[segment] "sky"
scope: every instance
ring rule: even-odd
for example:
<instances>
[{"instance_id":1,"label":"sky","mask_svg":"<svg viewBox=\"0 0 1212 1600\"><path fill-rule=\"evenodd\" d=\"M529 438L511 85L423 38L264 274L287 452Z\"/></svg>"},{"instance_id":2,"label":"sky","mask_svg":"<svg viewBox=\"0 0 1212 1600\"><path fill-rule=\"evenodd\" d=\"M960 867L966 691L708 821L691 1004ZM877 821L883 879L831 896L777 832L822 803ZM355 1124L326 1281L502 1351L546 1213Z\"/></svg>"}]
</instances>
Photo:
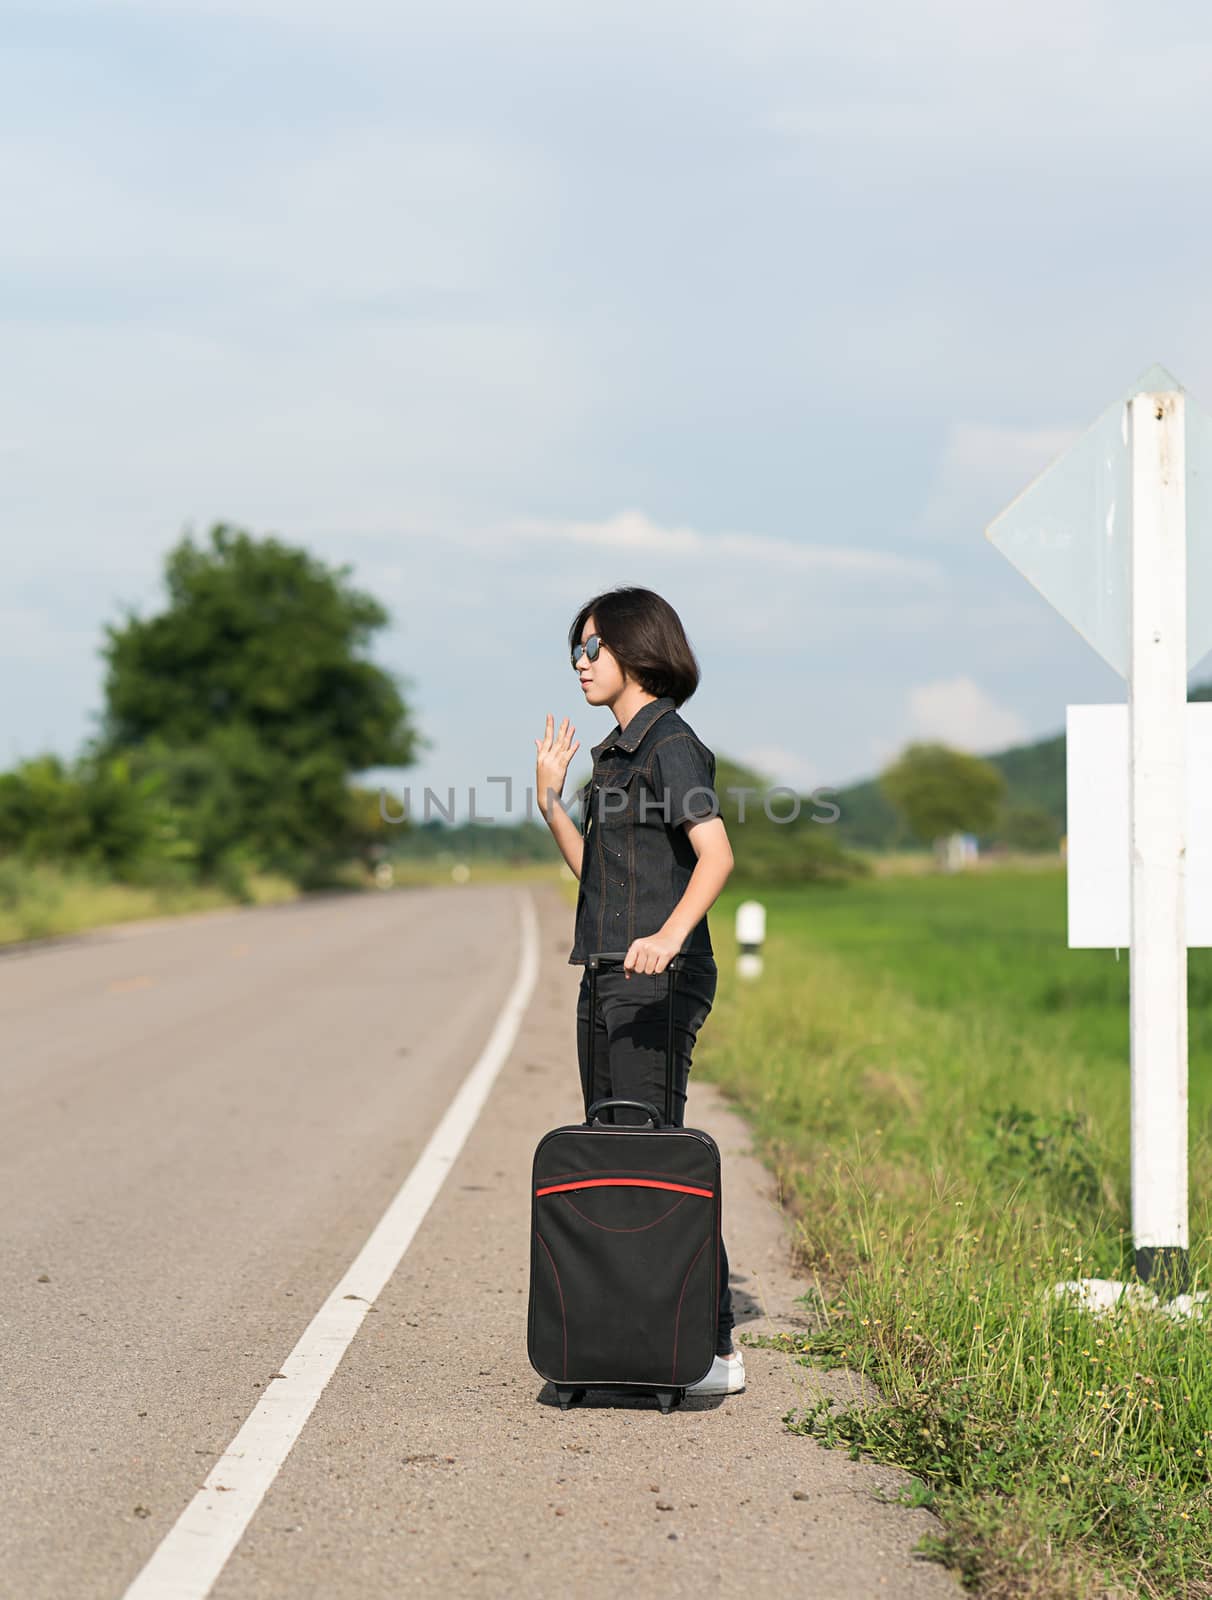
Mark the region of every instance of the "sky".
<instances>
[{"instance_id":1,"label":"sky","mask_svg":"<svg viewBox=\"0 0 1212 1600\"><path fill-rule=\"evenodd\" d=\"M1066 704L1125 700L1126 685L983 536L994 516L1154 361L1212 406L1211 15L1204 6L1022 0L1015 7L796 0L445 0L441 7L328 0L8 0L0 27L0 535L1 765L51 750L74 756L101 711L103 625L161 609L166 551L220 520L306 546L390 610L373 656L397 675L428 746L412 768L363 775L421 803L424 786L504 822L499 776L512 776L517 817L548 711L577 728L567 794L614 719L585 706L567 655L567 628L585 598L621 582L651 586L676 606L700 661L703 682L680 712L713 751L803 792L869 777L911 739L934 738L980 754L1063 731Z\"/></svg>"}]
</instances>

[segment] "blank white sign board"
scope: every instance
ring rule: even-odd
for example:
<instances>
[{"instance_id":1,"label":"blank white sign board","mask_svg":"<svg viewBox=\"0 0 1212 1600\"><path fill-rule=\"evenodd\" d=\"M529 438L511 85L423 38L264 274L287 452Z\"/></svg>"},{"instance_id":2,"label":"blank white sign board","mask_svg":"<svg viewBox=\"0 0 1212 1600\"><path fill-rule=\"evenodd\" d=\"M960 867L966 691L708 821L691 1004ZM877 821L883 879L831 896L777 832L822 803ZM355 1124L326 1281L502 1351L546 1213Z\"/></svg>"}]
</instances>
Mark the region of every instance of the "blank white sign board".
<instances>
[{"instance_id":1,"label":"blank white sign board","mask_svg":"<svg viewBox=\"0 0 1212 1600\"><path fill-rule=\"evenodd\" d=\"M1068 947L1073 948L1130 948L1129 724L1128 704L1066 706ZM1185 915L1188 948L1212 946L1212 702L1186 703L1186 795Z\"/></svg>"}]
</instances>

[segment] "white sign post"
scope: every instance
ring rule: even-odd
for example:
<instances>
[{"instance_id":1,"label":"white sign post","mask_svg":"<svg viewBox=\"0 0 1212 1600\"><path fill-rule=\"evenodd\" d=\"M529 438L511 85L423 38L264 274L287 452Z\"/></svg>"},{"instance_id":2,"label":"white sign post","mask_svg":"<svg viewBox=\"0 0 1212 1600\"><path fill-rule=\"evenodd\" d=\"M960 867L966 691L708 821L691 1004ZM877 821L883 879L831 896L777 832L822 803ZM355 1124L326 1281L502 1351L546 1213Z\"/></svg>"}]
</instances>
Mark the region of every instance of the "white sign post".
<instances>
[{"instance_id":1,"label":"white sign post","mask_svg":"<svg viewBox=\"0 0 1212 1600\"><path fill-rule=\"evenodd\" d=\"M1132 1226L1138 1277L1170 1281L1176 1293L1187 1288L1188 1208L1188 1126L1187 955L1185 898L1186 521L1184 396L1172 391L1136 394L1130 403L1131 474L1129 727L1131 894L1130 992Z\"/></svg>"},{"instance_id":2,"label":"white sign post","mask_svg":"<svg viewBox=\"0 0 1212 1600\"><path fill-rule=\"evenodd\" d=\"M1212 424L1164 369L1153 368L986 529L986 535L1128 682L1126 769L1105 756L1122 724L1119 718L1076 714L1115 713L1118 707L1067 707L1067 729L1083 733L1068 759L1070 945L1119 945L1125 930L1108 914L1107 885L1126 875L1129 898L1132 1222L1137 1275L1169 1296L1186 1289L1188 1240L1187 1083L1188 816L1187 751L1195 714L1212 708L1187 705L1186 674L1212 644ZM1105 820L1115 816L1123 785L1127 827L1120 833ZM1091 794L1097 748L1105 787L1096 800ZM1199 816L1201 863L1212 819ZM1124 1285L1103 1283L1103 1300L1118 1298ZM1109 847L1120 852L1107 871Z\"/></svg>"}]
</instances>

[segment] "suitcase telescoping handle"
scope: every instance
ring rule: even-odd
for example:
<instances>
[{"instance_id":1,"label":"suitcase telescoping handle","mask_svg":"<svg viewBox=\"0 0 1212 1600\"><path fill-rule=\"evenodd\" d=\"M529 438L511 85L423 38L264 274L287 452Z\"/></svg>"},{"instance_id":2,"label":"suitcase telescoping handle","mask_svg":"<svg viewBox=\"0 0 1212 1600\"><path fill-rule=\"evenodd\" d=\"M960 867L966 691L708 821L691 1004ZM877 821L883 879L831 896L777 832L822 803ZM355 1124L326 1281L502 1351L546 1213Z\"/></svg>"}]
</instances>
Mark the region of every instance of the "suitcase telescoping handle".
<instances>
[{"instance_id":1,"label":"suitcase telescoping handle","mask_svg":"<svg viewBox=\"0 0 1212 1600\"><path fill-rule=\"evenodd\" d=\"M677 972L684 963L683 955L678 954L671 957L664 970L669 973L665 1076L664 1124L670 1127L673 1122L673 1092L675 1013L674 998ZM627 955L626 950L591 952L587 958L589 977L589 1082L593 1082L594 1054L596 1039L596 988L598 966L604 963L621 963ZM629 1102L644 1109L652 1109L645 1103ZM609 1102L595 1102L595 1106L604 1105Z\"/></svg>"},{"instance_id":2,"label":"suitcase telescoping handle","mask_svg":"<svg viewBox=\"0 0 1212 1600\"><path fill-rule=\"evenodd\" d=\"M622 1098L608 1097L596 1101L588 1108L586 1119L589 1123L600 1122L599 1113L608 1108L612 1109L618 1107L629 1108L644 1111L649 1118L653 1127L659 1128L664 1125L662 1118L656 1107L649 1102Z\"/></svg>"}]
</instances>

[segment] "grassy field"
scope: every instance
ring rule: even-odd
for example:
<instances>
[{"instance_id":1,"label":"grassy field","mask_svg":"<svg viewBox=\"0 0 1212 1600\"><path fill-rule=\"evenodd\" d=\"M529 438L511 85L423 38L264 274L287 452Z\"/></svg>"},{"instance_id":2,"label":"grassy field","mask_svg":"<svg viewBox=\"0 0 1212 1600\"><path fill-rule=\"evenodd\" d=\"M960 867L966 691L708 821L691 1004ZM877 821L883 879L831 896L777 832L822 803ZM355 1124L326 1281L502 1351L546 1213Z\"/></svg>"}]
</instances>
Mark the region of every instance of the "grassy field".
<instances>
[{"instance_id":1,"label":"grassy field","mask_svg":"<svg viewBox=\"0 0 1212 1600\"><path fill-rule=\"evenodd\" d=\"M1050 1294L1057 1281L1130 1271L1128 953L1066 948L1064 869L1041 870L885 877L845 888L762 893L768 917L764 975L751 983L735 979L732 920L741 892L728 891L711 915L722 988L696 1054L695 1070L719 1083L751 1118L794 1216L817 1331L778 1341L813 1363L860 1367L878 1384L884 1403L842 1413L828 1407L787 1418L791 1428L909 1469L918 1499L940 1512L947 1535L933 1553L959 1569L969 1587L986 1596L1212 1596L1212 1326L1128 1309L1097 1320ZM1198 1287L1212 1280L1212 951L1190 952L1192 1263Z\"/></svg>"},{"instance_id":2,"label":"grassy field","mask_svg":"<svg viewBox=\"0 0 1212 1600\"><path fill-rule=\"evenodd\" d=\"M218 886L142 887L111 881L97 874L48 864L29 864L9 861L0 862L0 946L79 932L122 922L215 909L241 903ZM251 877L249 887L255 904L268 903L296 897L297 891L286 879L264 875Z\"/></svg>"},{"instance_id":3,"label":"grassy field","mask_svg":"<svg viewBox=\"0 0 1212 1600\"><path fill-rule=\"evenodd\" d=\"M115 882L89 872L9 861L0 863L0 946L75 933L122 922L229 907L244 903L218 885L160 886L141 887ZM469 863L465 882L554 882L562 864L546 863L517 866L489 861ZM397 863L394 868L395 886L452 885L455 858ZM301 892L285 877L253 874L248 878L253 905L298 898ZM366 871L352 863L337 879L334 886L377 893Z\"/></svg>"},{"instance_id":4,"label":"grassy field","mask_svg":"<svg viewBox=\"0 0 1212 1600\"><path fill-rule=\"evenodd\" d=\"M561 861L514 864L490 859L456 859L451 855L429 860L400 860L393 863L394 881L400 885L426 885L445 886L460 882L454 870L461 865L468 875L461 880L468 883L506 882L542 884L563 883L563 891L571 910L576 908L577 881ZM572 923L571 918L568 925L569 947L572 941Z\"/></svg>"}]
</instances>

